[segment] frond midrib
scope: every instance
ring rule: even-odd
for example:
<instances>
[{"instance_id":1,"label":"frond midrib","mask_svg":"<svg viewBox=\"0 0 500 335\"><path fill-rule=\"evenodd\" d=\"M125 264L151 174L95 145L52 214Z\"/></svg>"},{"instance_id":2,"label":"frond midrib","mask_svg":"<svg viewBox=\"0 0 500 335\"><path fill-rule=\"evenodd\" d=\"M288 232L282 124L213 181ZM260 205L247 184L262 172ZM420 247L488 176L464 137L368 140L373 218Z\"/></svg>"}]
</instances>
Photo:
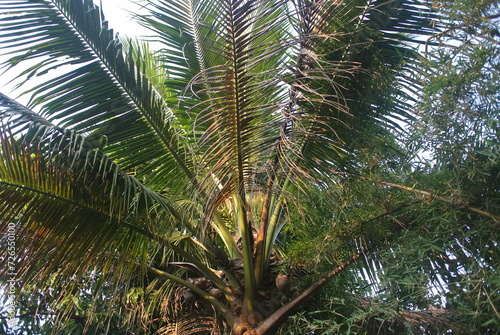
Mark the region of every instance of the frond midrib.
<instances>
[{"instance_id":1,"label":"frond midrib","mask_svg":"<svg viewBox=\"0 0 500 335\"><path fill-rule=\"evenodd\" d=\"M137 109L146 120L148 124L160 138L162 143L179 165L189 180L193 181L194 175L192 172L181 158L175 148L170 145L170 141L166 138L161 130L149 116L144 112L138 99L124 86L112 67L108 63L98 50L85 36L77 26L73 22L69 16L65 12L54 0L50 0L61 14L63 15L65 20L78 35L81 41L87 46L89 51L99 60L99 62L112 81L116 84L121 91L124 92ZM160 100L164 106L167 106L161 95L151 83L148 87L153 90L154 97ZM195 186L197 182L193 182Z\"/></svg>"}]
</instances>

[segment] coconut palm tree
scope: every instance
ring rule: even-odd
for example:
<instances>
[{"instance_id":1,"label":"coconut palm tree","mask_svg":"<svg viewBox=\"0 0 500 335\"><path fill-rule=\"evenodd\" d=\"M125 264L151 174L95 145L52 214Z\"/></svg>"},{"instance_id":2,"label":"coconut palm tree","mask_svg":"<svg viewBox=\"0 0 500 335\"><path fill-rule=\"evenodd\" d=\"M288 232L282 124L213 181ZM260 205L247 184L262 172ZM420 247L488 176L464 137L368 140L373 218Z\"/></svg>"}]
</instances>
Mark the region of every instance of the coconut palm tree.
<instances>
[{"instance_id":1,"label":"coconut palm tree","mask_svg":"<svg viewBox=\"0 0 500 335\"><path fill-rule=\"evenodd\" d=\"M16 228L15 255L2 248L4 274L12 263L20 286L36 285L57 304L90 283L97 296L108 297L110 310L121 304L128 321L147 323L174 305L177 313L195 308L213 310L234 334L272 334L306 300L363 254L372 244L347 243L335 253L335 267L301 291L294 291L286 265L285 229L300 220L301 206L309 196L319 195L342 175L359 174L367 151L378 150L395 160L404 161L394 139L400 130L399 122L411 118L409 92L417 87L409 75L418 35L431 33L431 15L420 1L336 0L217 0L144 0L148 13L135 18L152 31L156 47L153 52L145 42L119 37L108 25L101 10L90 0L5 0L0 3L1 46L9 56L6 68L27 64L18 76L29 84L34 77L42 78L25 91L31 98L27 107L0 93L1 132L0 191L1 229L7 234L13 223ZM61 313L61 321L77 307L67 303Z\"/></svg>"}]
</instances>

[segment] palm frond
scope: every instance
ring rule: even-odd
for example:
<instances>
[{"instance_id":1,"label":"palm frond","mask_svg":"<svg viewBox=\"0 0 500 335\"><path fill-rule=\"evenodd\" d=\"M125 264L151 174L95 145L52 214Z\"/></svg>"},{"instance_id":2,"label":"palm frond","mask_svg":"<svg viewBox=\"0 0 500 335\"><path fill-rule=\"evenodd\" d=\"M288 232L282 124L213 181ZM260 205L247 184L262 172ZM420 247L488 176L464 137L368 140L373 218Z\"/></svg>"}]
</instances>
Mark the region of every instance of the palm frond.
<instances>
[{"instance_id":1,"label":"palm frond","mask_svg":"<svg viewBox=\"0 0 500 335\"><path fill-rule=\"evenodd\" d=\"M164 59L170 77L166 84L175 87L185 78L194 78L183 82L179 88L182 94L178 112L174 111L180 123L185 122L195 137L197 152L201 154L204 164L199 169L202 179L213 184L214 178L219 182L225 183L229 177L233 185L244 184L250 173L250 164L244 162L257 160L256 156L270 148L280 133L270 132L274 124L280 120L280 105L287 90L275 90L280 85L279 78L282 65L274 66L284 60L287 40L287 11L284 2L276 1L267 2L251 1L245 3L236 1L200 2L184 1L158 4L153 1L151 15L140 18L144 23L154 27L154 31L161 33L159 39L167 47L159 53L160 59ZM277 70L268 71L269 67Z\"/></svg>"},{"instance_id":2,"label":"palm frond","mask_svg":"<svg viewBox=\"0 0 500 335\"><path fill-rule=\"evenodd\" d=\"M358 168L348 163L353 161L352 154L359 155L360 149L373 150L375 145L384 146L395 155L401 154L391 144L392 133L402 131L404 123L414 118L410 111L413 100L411 93L419 88L419 84L407 74L417 55L414 49L420 40L415 36L429 34L432 29L432 12L426 4L416 1L354 1L341 2L325 1L314 5L307 1L296 1L297 12L302 16L296 28L304 39L302 46L305 50L298 59L297 69L308 75L299 78L297 87L303 101L300 106L314 115L314 124L309 126L313 133L304 149L308 168L324 171L324 167L330 165L334 170L341 166L348 169ZM324 76L319 59L330 67L338 67L336 72L330 71L332 77ZM337 105L325 101L328 97L336 99ZM406 27L411 27L411 35ZM370 142L371 148L365 147Z\"/></svg>"},{"instance_id":3,"label":"palm frond","mask_svg":"<svg viewBox=\"0 0 500 335\"><path fill-rule=\"evenodd\" d=\"M68 72L31 89L31 106L40 106L40 113L50 121L60 126L88 134L91 141L108 143L104 150L127 170L135 171L142 175L154 173L159 177L155 180L157 189L183 185L178 177L183 175L185 181L193 178L192 167L188 161L184 148L178 140L179 134L171 122L171 114L162 96L142 72L143 65L131 56L133 50L124 50L121 41L101 18L102 14L92 1L39 0L35 1L8 1L2 3L2 9L10 14L0 19L0 31L4 34L1 43L6 48L14 48L8 64L11 66L30 59L37 63L19 75L29 78L35 75L41 75L64 65L70 65ZM177 184L167 184L173 174L177 177ZM134 150L137 154L129 157L129 150Z\"/></svg>"},{"instance_id":4,"label":"palm frond","mask_svg":"<svg viewBox=\"0 0 500 335\"><path fill-rule=\"evenodd\" d=\"M90 274L95 285L95 295L105 289L109 299L118 299L128 292L122 287L145 280L148 262L166 265L169 261L191 259L198 251L192 249L196 244L186 235L178 231L179 224L185 229L187 223L165 198L145 187L136 179L120 169L101 151L92 147L85 138L70 131L47 124L32 124L24 129L21 137L16 139L8 129L9 117L15 120L34 113L28 109L10 102L15 109L3 111L4 125L1 132L0 168L1 206L0 229L4 237L0 243L4 244L8 229L14 224L16 228L16 247L24 252L16 254L17 276L24 285L38 283L40 289L61 287L55 300L66 306L61 312L61 318L69 317L73 311L73 305L64 303ZM203 271L217 280L203 264L202 254L194 260ZM168 294L175 282L170 280L158 293ZM175 267L169 271L173 278L185 271ZM8 261L5 252L2 257L2 262Z\"/></svg>"},{"instance_id":5,"label":"palm frond","mask_svg":"<svg viewBox=\"0 0 500 335\"><path fill-rule=\"evenodd\" d=\"M19 256L24 275L47 275L58 267L75 267L75 274L90 269L96 258L105 257L105 253L118 254L126 258L143 257L158 236L168 236L178 222L168 210L170 204L121 170L98 150L91 150L83 138L73 132L45 126L33 126L22 139L14 140L7 129L2 130L1 170L2 198L2 230L6 229L8 222L14 222L20 225L20 236L35 236L23 240L19 245L27 252ZM162 218L165 225L160 227L151 225L151 217ZM38 269L47 259L52 266L45 266L43 270Z\"/></svg>"}]
</instances>

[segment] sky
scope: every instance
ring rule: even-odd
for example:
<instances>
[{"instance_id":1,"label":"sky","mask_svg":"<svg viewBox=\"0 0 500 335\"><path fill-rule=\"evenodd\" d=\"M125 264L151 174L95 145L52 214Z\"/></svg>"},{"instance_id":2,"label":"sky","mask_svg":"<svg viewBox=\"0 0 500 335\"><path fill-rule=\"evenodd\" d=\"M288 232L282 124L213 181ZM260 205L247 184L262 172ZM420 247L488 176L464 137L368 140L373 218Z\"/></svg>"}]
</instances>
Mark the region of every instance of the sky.
<instances>
[{"instance_id":1,"label":"sky","mask_svg":"<svg viewBox=\"0 0 500 335\"><path fill-rule=\"evenodd\" d=\"M119 32L128 36L146 34L147 30L146 30L134 21L131 17L130 11L134 13L141 12L141 6L130 0L94 0L94 3L99 6L102 2L102 9L106 18L109 22L109 27ZM139 3L142 1L134 1Z\"/></svg>"},{"instance_id":2,"label":"sky","mask_svg":"<svg viewBox=\"0 0 500 335\"><path fill-rule=\"evenodd\" d=\"M141 6L130 0L94 0L95 5L102 6L105 18L109 21L109 27L121 35L136 36L146 35L148 31L133 20L131 12L135 13L140 12L145 13L143 8L141 12ZM29 96L19 97L20 92L24 89L15 89L14 78L21 69L22 65L5 73L0 69L0 91L23 104L28 104ZM0 49L0 64L7 58ZM141 2L141 0L137 0L136 2Z\"/></svg>"}]
</instances>

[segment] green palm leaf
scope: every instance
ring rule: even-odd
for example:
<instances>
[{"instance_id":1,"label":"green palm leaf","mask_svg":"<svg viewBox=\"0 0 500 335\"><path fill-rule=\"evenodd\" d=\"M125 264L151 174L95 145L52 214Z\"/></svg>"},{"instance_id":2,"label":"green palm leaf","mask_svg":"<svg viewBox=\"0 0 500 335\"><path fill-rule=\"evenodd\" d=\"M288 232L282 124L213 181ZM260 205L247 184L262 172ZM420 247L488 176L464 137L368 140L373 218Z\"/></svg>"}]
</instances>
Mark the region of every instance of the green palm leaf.
<instances>
[{"instance_id":1,"label":"green palm leaf","mask_svg":"<svg viewBox=\"0 0 500 335\"><path fill-rule=\"evenodd\" d=\"M17 246L27 252L19 255L20 274L29 281L33 275L42 279L62 267L78 277L92 270L94 265L107 253L114 254L118 253L125 257L135 258L147 252L153 234L147 220L141 219L150 209L158 197L120 170L99 152L86 150L82 138L70 132L62 133L53 128L42 127L35 130L39 135L29 141L14 141L5 137L9 131L2 131L2 161L1 165L2 203L2 222L14 222L20 227L19 236L25 236ZM163 227L163 235L172 228ZM121 269L130 271L129 264Z\"/></svg>"},{"instance_id":2,"label":"green palm leaf","mask_svg":"<svg viewBox=\"0 0 500 335\"><path fill-rule=\"evenodd\" d=\"M169 118L170 113L161 96L142 73L140 61L131 57L132 49L125 54L121 42L107 26L107 22L101 20L99 9L90 1L40 1L29 2L29 6L21 5L17 2L3 3L2 8L11 14L0 21L2 31L8 31L13 37L3 41L7 45L23 43L23 47L15 48L9 62L12 66L23 60L32 59L39 61L29 69L28 77L44 73L64 65L73 65L67 73L31 89L33 106L41 106L41 115L58 125L89 134L89 139L96 141L105 140L110 147L105 149L118 162L127 170L136 170L143 174L154 173L159 176L156 180L158 189L182 185L179 179L175 185L164 185L169 175L184 176L188 180L193 176L183 148L177 140L178 133ZM132 157L127 154L131 148L138 154ZM44 15L32 15L41 10ZM144 164L154 162L149 169Z\"/></svg>"}]
</instances>

